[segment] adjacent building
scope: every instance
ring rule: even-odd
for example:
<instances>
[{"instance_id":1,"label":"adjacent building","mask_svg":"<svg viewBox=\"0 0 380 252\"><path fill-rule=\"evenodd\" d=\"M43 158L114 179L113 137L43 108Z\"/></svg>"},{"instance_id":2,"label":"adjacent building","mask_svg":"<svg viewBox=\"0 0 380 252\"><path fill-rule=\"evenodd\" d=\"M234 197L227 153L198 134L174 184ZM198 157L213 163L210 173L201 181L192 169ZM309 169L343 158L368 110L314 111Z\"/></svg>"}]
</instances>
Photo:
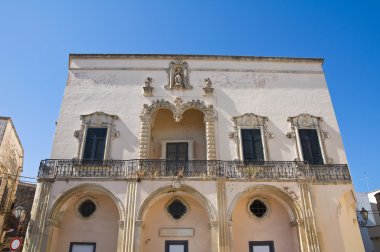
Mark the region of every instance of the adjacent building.
<instances>
[{"instance_id":1,"label":"adjacent building","mask_svg":"<svg viewBox=\"0 0 380 252\"><path fill-rule=\"evenodd\" d=\"M22 171L23 163L23 148L17 134L16 130L10 117L6 117L0 116L0 188L0 233L1 235L0 242L3 243L8 234L12 232L14 216L12 214L12 207L15 196L19 178Z\"/></svg>"},{"instance_id":2,"label":"adjacent building","mask_svg":"<svg viewBox=\"0 0 380 252\"><path fill-rule=\"evenodd\" d=\"M264 57L178 55L85 55L71 54L69 61L68 79L58 120L50 159L42 160L38 175L39 179L24 251L76 252L83 251L151 252L156 251L179 252L263 252L364 251L356 218L356 201L345 153L322 67L323 59Z\"/></svg>"},{"instance_id":3,"label":"adjacent building","mask_svg":"<svg viewBox=\"0 0 380 252\"><path fill-rule=\"evenodd\" d=\"M357 210L358 220L362 237L366 252L373 252L380 251L380 190L377 190L366 193L356 193L357 199Z\"/></svg>"}]
</instances>

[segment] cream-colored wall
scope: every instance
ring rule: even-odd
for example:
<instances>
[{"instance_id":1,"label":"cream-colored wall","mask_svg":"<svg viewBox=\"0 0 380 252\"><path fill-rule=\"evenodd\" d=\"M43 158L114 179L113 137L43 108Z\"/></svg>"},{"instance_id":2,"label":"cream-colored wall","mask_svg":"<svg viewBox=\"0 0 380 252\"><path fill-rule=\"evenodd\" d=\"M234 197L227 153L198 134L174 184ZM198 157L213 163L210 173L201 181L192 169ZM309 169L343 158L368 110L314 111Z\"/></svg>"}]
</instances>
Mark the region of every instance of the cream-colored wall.
<instances>
[{"instance_id":1,"label":"cream-colored wall","mask_svg":"<svg viewBox=\"0 0 380 252\"><path fill-rule=\"evenodd\" d=\"M291 227L288 213L282 205L268 194L262 192L257 194L257 192L246 195L240 199L233 211L232 218L232 252L249 251L248 248L249 241L274 241L275 252L295 252L299 251L299 242L297 238L297 231L296 227ZM258 197L265 199L267 201L269 208L269 214L261 219L257 219L250 216L248 210L249 200Z\"/></svg>"},{"instance_id":2,"label":"cream-colored wall","mask_svg":"<svg viewBox=\"0 0 380 252\"><path fill-rule=\"evenodd\" d=\"M204 207L187 193L178 192L174 193L168 194L157 199L150 207L143 219L142 239L141 243L142 251L149 252L164 251L165 247L165 240L188 240L189 251L206 252L211 251L211 236L210 221L207 212ZM188 213L180 220L175 220L169 216L165 208L168 203L174 197L178 197L183 201L189 205ZM194 236L190 237L175 237L171 236L167 237L160 237L159 232L160 228L173 228L177 229L186 228L194 228Z\"/></svg>"},{"instance_id":3,"label":"cream-colored wall","mask_svg":"<svg viewBox=\"0 0 380 252\"><path fill-rule=\"evenodd\" d=\"M150 105L153 100L164 99L173 102L176 97L181 97L185 102L198 99L214 106L217 113L217 130L216 134L217 148L217 159L232 160L237 158L235 142L228 135L234 128L230 117L248 113L253 113L268 117L268 131L275 133L273 139L268 140L269 160L293 160L297 157L295 141L284 136L291 130L286 117L306 113L323 117L322 129L328 132L331 137L325 141L328 156L332 158L334 163L347 163L338 127L320 61L298 61L254 60L190 59L182 58L189 64L191 90L167 90L163 88L168 82L167 70L171 59L102 59L81 59L73 57L70 64L69 77L62 104L52 151L51 158L70 158L77 157L78 141L73 135L74 131L79 129L81 124L79 116L97 111L118 115L120 119L115 122L116 129L120 131L120 137L111 140L109 159L127 159L138 158L138 142L140 127L140 115L144 104ZM152 77L153 97L144 97L141 90L146 77ZM215 90L212 97L203 97L204 78L210 78Z\"/></svg>"},{"instance_id":4,"label":"cream-colored wall","mask_svg":"<svg viewBox=\"0 0 380 252\"><path fill-rule=\"evenodd\" d=\"M198 160L206 160L206 145L205 126L203 120L203 114L199 111L192 109L185 112L181 121L177 123L174 120L172 112L168 110L158 110L155 115L153 115L154 120L151 124L151 158L157 159L161 158L162 149L161 148L161 140L193 140L193 147L194 157L188 157Z\"/></svg>"},{"instance_id":5,"label":"cream-colored wall","mask_svg":"<svg viewBox=\"0 0 380 252\"><path fill-rule=\"evenodd\" d=\"M91 197L97 204L97 208L94 214L86 220L79 217L75 207L81 199L81 197L74 197L65 210L59 228L55 227L53 231L54 235L51 242L51 246L47 251L54 252L65 252L69 251L70 243L73 242L96 242L96 250L100 252L104 251L117 252L118 226L119 214L116 206L110 197L94 193L91 193Z\"/></svg>"},{"instance_id":6,"label":"cream-colored wall","mask_svg":"<svg viewBox=\"0 0 380 252\"><path fill-rule=\"evenodd\" d=\"M315 185L311 186L311 194L313 203L318 235L322 251L346 251L355 252L364 251L364 247L361 239L356 213L356 201L354 197L353 187L350 183L345 185ZM334 240L330 238L334 236Z\"/></svg>"}]
</instances>

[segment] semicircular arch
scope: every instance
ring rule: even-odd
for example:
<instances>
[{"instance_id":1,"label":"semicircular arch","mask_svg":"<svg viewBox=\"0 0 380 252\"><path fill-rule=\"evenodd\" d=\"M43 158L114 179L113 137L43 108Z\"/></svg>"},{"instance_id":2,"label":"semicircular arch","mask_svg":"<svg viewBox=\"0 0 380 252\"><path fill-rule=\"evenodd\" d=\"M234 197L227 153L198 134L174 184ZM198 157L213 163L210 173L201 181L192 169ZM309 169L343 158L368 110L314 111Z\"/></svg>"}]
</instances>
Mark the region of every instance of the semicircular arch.
<instances>
[{"instance_id":1,"label":"semicircular arch","mask_svg":"<svg viewBox=\"0 0 380 252\"><path fill-rule=\"evenodd\" d=\"M260 192L268 193L272 197L277 200L284 206L287 211L291 213L292 221L299 220L303 219L303 215L300 207L296 201L289 195L287 193L276 187L268 185L255 185L244 190L240 192L235 196L231 202L230 206L228 208L227 216L229 221L232 221L233 212L238 202L244 197L255 192L262 191Z\"/></svg>"},{"instance_id":2,"label":"semicircular arch","mask_svg":"<svg viewBox=\"0 0 380 252\"><path fill-rule=\"evenodd\" d=\"M67 202L74 196L78 194L78 192L84 192L82 191L91 192L96 192L101 193L111 198L112 200L115 204L118 210L120 220L121 219L123 219L124 215L124 208L120 200L108 189L100 185L88 183L84 184L82 184L69 189L59 196L53 203L48 213L48 219L54 219L55 216L61 209L65 204ZM86 195L90 196L92 195L87 193Z\"/></svg>"},{"instance_id":3,"label":"semicircular arch","mask_svg":"<svg viewBox=\"0 0 380 252\"><path fill-rule=\"evenodd\" d=\"M206 210L210 221L216 221L217 219L216 209L215 208L208 199L199 192L192 187L186 185L182 185L180 189L177 190L181 192L187 193L191 196L192 196L205 207ZM163 195L173 190L173 186L164 186L155 191L148 196L143 202L140 207L137 215L137 219L139 220L143 220L148 210L150 205L158 198L162 195Z\"/></svg>"}]
</instances>

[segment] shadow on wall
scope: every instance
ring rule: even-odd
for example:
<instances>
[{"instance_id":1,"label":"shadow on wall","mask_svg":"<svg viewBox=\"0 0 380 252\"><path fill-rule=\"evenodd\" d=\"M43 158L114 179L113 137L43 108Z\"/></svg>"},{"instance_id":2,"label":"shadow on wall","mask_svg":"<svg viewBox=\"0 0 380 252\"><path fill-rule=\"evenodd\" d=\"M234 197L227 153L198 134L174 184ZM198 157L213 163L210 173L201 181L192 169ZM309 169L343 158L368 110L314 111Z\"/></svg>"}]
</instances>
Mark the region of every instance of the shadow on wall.
<instances>
[{"instance_id":1,"label":"shadow on wall","mask_svg":"<svg viewBox=\"0 0 380 252\"><path fill-rule=\"evenodd\" d=\"M288 157L290 162L297 158L295 143L294 139L290 139L286 137L286 132L284 132L271 122L270 117L267 123L267 130L272 133L273 133L274 138L269 138L267 141L269 160L274 160L272 161L281 160L286 160ZM284 153L285 153L290 156L286 157L283 157ZM289 131L291 130L289 126Z\"/></svg>"},{"instance_id":2,"label":"shadow on wall","mask_svg":"<svg viewBox=\"0 0 380 252\"><path fill-rule=\"evenodd\" d=\"M329 134L329 138L325 138L324 142L325 146L325 151L328 157L333 159L333 163L344 163L344 161L339 157L339 153L344 153L343 146L343 144L340 140L340 134L328 124L325 121L321 122L321 129ZM335 142L339 141L338 143L334 143L335 140ZM329 147L332 146L332 148Z\"/></svg>"},{"instance_id":3,"label":"shadow on wall","mask_svg":"<svg viewBox=\"0 0 380 252\"><path fill-rule=\"evenodd\" d=\"M120 132L120 136L117 138L112 140L114 143L111 144L111 154L112 154L111 158L116 159L130 159L134 157L129 156L124 156L124 153L129 153L127 154L132 155L138 151L138 141L139 141L135 134L131 131L123 121L120 117L120 119L117 123L116 121L116 126L115 128Z\"/></svg>"}]
</instances>

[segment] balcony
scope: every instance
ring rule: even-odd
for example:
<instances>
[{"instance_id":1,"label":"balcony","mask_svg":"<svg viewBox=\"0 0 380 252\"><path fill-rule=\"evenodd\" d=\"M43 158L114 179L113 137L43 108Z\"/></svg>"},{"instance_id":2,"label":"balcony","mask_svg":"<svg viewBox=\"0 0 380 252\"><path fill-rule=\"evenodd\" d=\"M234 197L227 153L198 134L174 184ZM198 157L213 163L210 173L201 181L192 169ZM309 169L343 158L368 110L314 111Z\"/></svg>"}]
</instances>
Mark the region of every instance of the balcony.
<instances>
[{"instance_id":1,"label":"balcony","mask_svg":"<svg viewBox=\"0 0 380 252\"><path fill-rule=\"evenodd\" d=\"M110 160L92 161L69 159L48 159L41 161L38 176L41 179L60 179L83 178L137 179L138 180L147 179L164 179L176 177L178 178L201 179L207 180L221 178L260 181L288 181L300 179L310 179L316 182L350 182L351 178L347 164L341 164L311 165L305 162L285 161L267 161L253 162L237 161L203 160L175 161L159 159Z\"/></svg>"}]
</instances>

